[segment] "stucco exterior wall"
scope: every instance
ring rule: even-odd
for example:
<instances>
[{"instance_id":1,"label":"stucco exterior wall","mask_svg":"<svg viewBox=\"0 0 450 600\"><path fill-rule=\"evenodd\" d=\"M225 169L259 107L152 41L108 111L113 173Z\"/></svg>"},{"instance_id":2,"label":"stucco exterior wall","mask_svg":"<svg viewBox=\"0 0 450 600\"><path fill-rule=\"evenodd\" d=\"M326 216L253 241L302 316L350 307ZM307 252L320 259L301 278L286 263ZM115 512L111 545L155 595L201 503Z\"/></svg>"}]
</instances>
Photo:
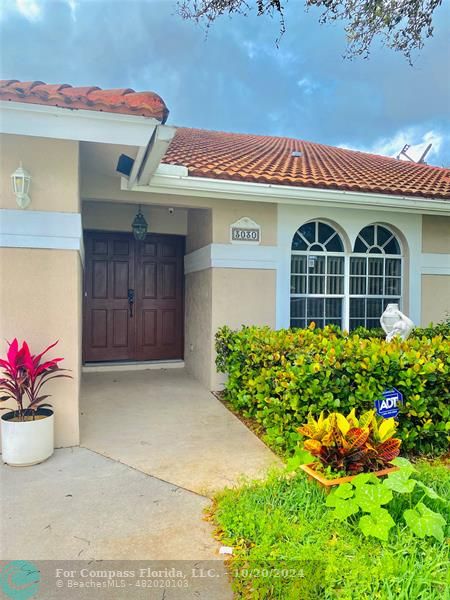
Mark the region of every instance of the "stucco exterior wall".
<instances>
[{"instance_id":1,"label":"stucco exterior wall","mask_svg":"<svg viewBox=\"0 0 450 600\"><path fill-rule=\"evenodd\" d=\"M131 224L137 212L138 208L135 204L105 202L85 201L82 204L82 217L84 229L94 229L112 231L131 231ZM144 205L140 207L149 226L149 232L153 233L187 235L187 209L183 208L175 208L172 215L166 207Z\"/></svg>"},{"instance_id":2,"label":"stucco exterior wall","mask_svg":"<svg viewBox=\"0 0 450 600\"><path fill-rule=\"evenodd\" d=\"M2 134L0 138L0 170L1 174L0 195L1 208L18 209L14 194L12 193L10 176L17 168L21 161L24 168L31 174L32 178L30 191L31 203L29 210L42 211L79 212L79 169L78 142L72 141L41 138L37 137Z\"/></svg>"},{"instance_id":3,"label":"stucco exterior wall","mask_svg":"<svg viewBox=\"0 0 450 600\"><path fill-rule=\"evenodd\" d=\"M227 325L232 328L239 328L243 325L267 325L271 327L276 327L276 270L253 269L212 268L212 339L220 326ZM215 371L215 353L213 349L211 368L211 389L220 389L225 377Z\"/></svg>"},{"instance_id":4,"label":"stucco exterior wall","mask_svg":"<svg viewBox=\"0 0 450 600\"><path fill-rule=\"evenodd\" d=\"M187 254L207 245L212 243L212 213L211 209L204 209L192 208L188 210L188 236L186 240L186 252Z\"/></svg>"},{"instance_id":5,"label":"stucco exterior wall","mask_svg":"<svg viewBox=\"0 0 450 600\"><path fill-rule=\"evenodd\" d=\"M59 447L79 444L79 397L81 358L81 330L82 270L80 254L77 249L69 249L63 245L71 241L64 230L59 231L60 237L52 237L57 245L53 250L45 248L46 237L50 232L43 230L36 234L22 231L22 216L11 188L10 174L21 164L32 176L30 192L31 204L25 212L28 220L36 211L45 214L42 223L48 223L49 214L73 213L69 218L77 220L80 210L79 183L79 149L78 142L26 136L2 135L0 139L1 148L0 157L1 182L0 187L0 205L2 209L13 209L15 216L13 230L8 231L8 247L0 248L0 279L2 283L0 295L0 354L4 354L6 347L5 339L11 341L15 336L21 341L25 339L33 351L38 352L56 340L61 340L50 355L64 357L63 366L71 369L73 379L58 379L48 384L47 392L52 394L51 402L55 410L55 444ZM14 235L18 236L21 247L15 247Z\"/></svg>"},{"instance_id":6,"label":"stucco exterior wall","mask_svg":"<svg viewBox=\"0 0 450 600\"><path fill-rule=\"evenodd\" d=\"M249 217L261 226L261 245L266 246L274 246L277 242L277 207L275 204L254 202L243 202L224 200L214 202L212 214L213 216L213 239L214 243L230 243L230 231L229 226L243 216Z\"/></svg>"},{"instance_id":7,"label":"stucco exterior wall","mask_svg":"<svg viewBox=\"0 0 450 600\"><path fill-rule=\"evenodd\" d=\"M423 215L422 220L422 251L426 253L450 254L450 217L427 215Z\"/></svg>"},{"instance_id":8,"label":"stucco exterior wall","mask_svg":"<svg viewBox=\"0 0 450 600\"><path fill-rule=\"evenodd\" d=\"M72 370L72 379L59 379L49 382L46 392L53 395L48 401L53 405L55 413L55 443L57 447L77 445L79 441L79 397L81 354L81 267L79 254L73 251L19 248L0 248L0 278L2 282L0 294L1 317L0 322L1 353L3 356L7 346L5 340L11 341L16 336L20 343L24 338L30 346L31 350L37 353L54 341L59 340L57 347L51 350L50 356L64 357L64 362L60 365Z\"/></svg>"},{"instance_id":9,"label":"stucco exterior wall","mask_svg":"<svg viewBox=\"0 0 450 600\"><path fill-rule=\"evenodd\" d=\"M201 270L185 275L185 364L188 371L206 387L210 390L213 341L212 340L212 269Z\"/></svg>"},{"instance_id":10,"label":"stucco exterior wall","mask_svg":"<svg viewBox=\"0 0 450 600\"><path fill-rule=\"evenodd\" d=\"M431 275L422 275L422 311L421 326L427 326L432 322L437 323L450 316L450 275Z\"/></svg>"}]
</instances>

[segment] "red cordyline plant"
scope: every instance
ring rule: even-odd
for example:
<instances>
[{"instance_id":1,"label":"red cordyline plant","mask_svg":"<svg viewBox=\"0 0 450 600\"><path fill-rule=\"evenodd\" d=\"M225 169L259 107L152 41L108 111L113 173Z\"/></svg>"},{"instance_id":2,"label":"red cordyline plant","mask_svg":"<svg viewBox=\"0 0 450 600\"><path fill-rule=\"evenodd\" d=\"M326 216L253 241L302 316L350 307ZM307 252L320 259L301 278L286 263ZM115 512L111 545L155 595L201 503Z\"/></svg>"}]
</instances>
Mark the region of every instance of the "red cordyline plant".
<instances>
[{"instance_id":1,"label":"red cordyline plant","mask_svg":"<svg viewBox=\"0 0 450 600\"><path fill-rule=\"evenodd\" d=\"M59 342L55 341L38 355L32 355L27 343L23 342L20 349L18 341L16 337L9 345L6 360L0 358L0 366L3 370L4 377L0 377L0 402L14 399L18 407L14 412L19 421L25 421L27 417L35 418L37 409L52 406L43 403L51 395L41 395L42 386L52 379L71 376L66 374L67 370L59 368L58 364L64 358L58 358L42 361L43 356ZM1 410L11 410L2 406ZM29 401L25 407L24 402Z\"/></svg>"}]
</instances>

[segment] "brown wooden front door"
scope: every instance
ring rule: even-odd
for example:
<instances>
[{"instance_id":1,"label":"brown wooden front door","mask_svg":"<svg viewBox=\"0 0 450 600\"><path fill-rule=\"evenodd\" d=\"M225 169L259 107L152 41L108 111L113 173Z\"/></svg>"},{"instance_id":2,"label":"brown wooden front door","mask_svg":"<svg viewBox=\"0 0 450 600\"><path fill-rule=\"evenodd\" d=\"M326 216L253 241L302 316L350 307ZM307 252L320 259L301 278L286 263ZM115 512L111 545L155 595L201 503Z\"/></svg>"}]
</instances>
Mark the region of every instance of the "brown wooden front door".
<instances>
[{"instance_id":1,"label":"brown wooden front door","mask_svg":"<svg viewBox=\"0 0 450 600\"><path fill-rule=\"evenodd\" d=\"M88 231L85 235L86 264L85 269L84 326L84 362L109 361L177 359L183 357L183 269L184 239L179 236L149 234L143 242L135 241L131 234Z\"/></svg>"}]
</instances>

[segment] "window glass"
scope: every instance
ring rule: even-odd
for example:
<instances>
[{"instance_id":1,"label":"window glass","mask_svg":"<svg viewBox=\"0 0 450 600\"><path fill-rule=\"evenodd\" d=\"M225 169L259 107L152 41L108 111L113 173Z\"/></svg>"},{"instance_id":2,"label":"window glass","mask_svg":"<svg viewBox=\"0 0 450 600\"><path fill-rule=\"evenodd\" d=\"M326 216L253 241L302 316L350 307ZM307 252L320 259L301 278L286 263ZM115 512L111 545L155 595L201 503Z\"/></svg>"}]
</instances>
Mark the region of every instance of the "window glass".
<instances>
[{"instance_id":1,"label":"window glass","mask_svg":"<svg viewBox=\"0 0 450 600\"><path fill-rule=\"evenodd\" d=\"M400 257L395 258L391 256L400 255L401 251L399 243L394 234L385 227L380 225L373 225L363 228L357 237L354 247L354 254L363 253L367 256L350 256L350 286L349 321L350 329L360 326L371 327L380 327L379 318L388 303L400 303L401 299L402 279L402 261Z\"/></svg>"},{"instance_id":2,"label":"window glass","mask_svg":"<svg viewBox=\"0 0 450 600\"><path fill-rule=\"evenodd\" d=\"M384 247L384 250L385 254L400 254L400 247L398 242L395 238L391 238L393 239L387 243Z\"/></svg>"},{"instance_id":3,"label":"window glass","mask_svg":"<svg viewBox=\"0 0 450 600\"><path fill-rule=\"evenodd\" d=\"M314 321L317 327L323 327L327 324L336 324L342 327L344 286L344 277L345 261L343 256L337 256L329 253L343 253L344 247L339 234L330 225L320 222L312 222L301 226L295 235L292 243L291 270L291 327L305 327Z\"/></svg>"},{"instance_id":4,"label":"window glass","mask_svg":"<svg viewBox=\"0 0 450 600\"><path fill-rule=\"evenodd\" d=\"M336 234L330 239L326 245L326 247L327 251L332 252L343 252L344 250L343 244L341 238L338 234Z\"/></svg>"},{"instance_id":5,"label":"window glass","mask_svg":"<svg viewBox=\"0 0 450 600\"><path fill-rule=\"evenodd\" d=\"M369 247L373 246L375 243L375 230L374 226L368 226L364 228L360 231L359 237L363 240L364 240Z\"/></svg>"},{"instance_id":6,"label":"window glass","mask_svg":"<svg viewBox=\"0 0 450 600\"><path fill-rule=\"evenodd\" d=\"M366 244L360 239L359 235L355 242L354 248L354 252L357 253L366 253L368 248Z\"/></svg>"},{"instance_id":7,"label":"window glass","mask_svg":"<svg viewBox=\"0 0 450 600\"><path fill-rule=\"evenodd\" d=\"M335 232L335 230L327 224L319 222L318 227L318 241L323 244L329 240L329 238L333 236Z\"/></svg>"},{"instance_id":8,"label":"window glass","mask_svg":"<svg viewBox=\"0 0 450 600\"><path fill-rule=\"evenodd\" d=\"M307 250L307 245L305 241L296 233L293 240L292 246L292 250L296 250L301 251Z\"/></svg>"},{"instance_id":9,"label":"window glass","mask_svg":"<svg viewBox=\"0 0 450 600\"><path fill-rule=\"evenodd\" d=\"M384 244L391 238L393 234L387 229L386 228L379 225L377 227L377 238L376 242L378 246L383 247Z\"/></svg>"},{"instance_id":10,"label":"window glass","mask_svg":"<svg viewBox=\"0 0 450 600\"><path fill-rule=\"evenodd\" d=\"M304 237L309 244L313 243L316 239L316 224L312 222L304 225L299 229L300 234Z\"/></svg>"}]
</instances>

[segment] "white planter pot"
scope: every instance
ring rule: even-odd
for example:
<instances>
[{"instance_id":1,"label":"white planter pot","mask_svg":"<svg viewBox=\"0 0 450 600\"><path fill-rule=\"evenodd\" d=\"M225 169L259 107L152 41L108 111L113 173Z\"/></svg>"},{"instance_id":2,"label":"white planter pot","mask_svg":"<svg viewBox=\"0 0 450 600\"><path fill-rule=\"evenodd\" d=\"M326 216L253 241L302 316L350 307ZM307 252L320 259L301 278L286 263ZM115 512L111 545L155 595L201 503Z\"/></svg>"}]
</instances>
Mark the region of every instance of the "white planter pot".
<instances>
[{"instance_id":1,"label":"white planter pot","mask_svg":"<svg viewBox=\"0 0 450 600\"><path fill-rule=\"evenodd\" d=\"M12 466L30 466L41 462L52 456L54 449L54 415L52 410L47 408L38 409L38 414L45 417L32 421L19 422L10 420L13 413L8 413L1 416L2 455L3 462Z\"/></svg>"}]
</instances>

